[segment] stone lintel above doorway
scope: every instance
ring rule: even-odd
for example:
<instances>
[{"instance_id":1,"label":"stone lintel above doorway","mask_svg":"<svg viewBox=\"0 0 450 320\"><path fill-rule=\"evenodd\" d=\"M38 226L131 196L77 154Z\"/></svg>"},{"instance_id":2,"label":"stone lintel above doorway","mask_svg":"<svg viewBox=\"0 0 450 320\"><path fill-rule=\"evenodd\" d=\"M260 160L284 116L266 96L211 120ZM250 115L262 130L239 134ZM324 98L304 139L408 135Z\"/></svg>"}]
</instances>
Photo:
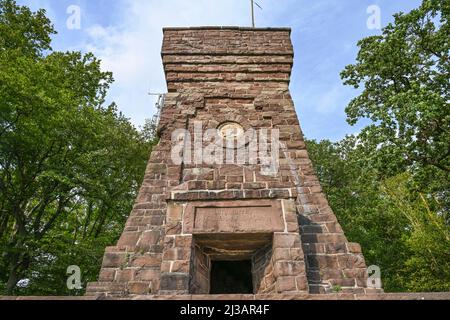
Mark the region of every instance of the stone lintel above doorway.
<instances>
[{"instance_id":1,"label":"stone lintel above doorway","mask_svg":"<svg viewBox=\"0 0 450 320\"><path fill-rule=\"evenodd\" d=\"M202 294L209 293L211 266L214 261L237 261L250 260L252 265L252 278L255 293L307 292L306 272L303 252L297 224L296 228L292 228L292 224L295 219L295 204L293 200L280 199L260 200L185 202L172 202L168 204L167 214L166 237L165 241L167 245L163 254L161 291L166 293L177 294L187 293Z\"/></svg>"}]
</instances>

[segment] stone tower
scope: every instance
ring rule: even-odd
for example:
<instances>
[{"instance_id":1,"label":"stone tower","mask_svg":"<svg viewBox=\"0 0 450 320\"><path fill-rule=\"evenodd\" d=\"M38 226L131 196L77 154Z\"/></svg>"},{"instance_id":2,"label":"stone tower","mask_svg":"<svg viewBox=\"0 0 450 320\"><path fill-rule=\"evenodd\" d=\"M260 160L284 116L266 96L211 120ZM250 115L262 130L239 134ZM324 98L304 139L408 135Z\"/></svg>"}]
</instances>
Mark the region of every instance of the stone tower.
<instances>
[{"instance_id":1,"label":"stone tower","mask_svg":"<svg viewBox=\"0 0 450 320\"><path fill-rule=\"evenodd\" d=\"M160 142L152 152L137 200L117 245L106 249L98 282L88 284L87 295L106 294L112 296L246 293L251 294L323 294L335 291L365 293L367 269L359 244L348 242L322 191L308 155L289 89L290 76L294 57L289 28L198 27L194 28L165 28L162 55L168 90L159 125ZM261 132L269 133L265 143L273 154L276 150L274 136L279 140L277 169L267 174L267 160L258 152L255 160L250 157L235 163L207 163L197 154L207 143L203 140L195 142L193 137L212 128L225 142L224 153L237 154L238 148L248 148L247 144L234 147L226 143L251 130L257 133L250 138L261 144ZM174 133L184 131L183 144L192 139L192 154L182 149L183 164L174 160L174 150L181 142Z\"/></svg>"}]
</instances>

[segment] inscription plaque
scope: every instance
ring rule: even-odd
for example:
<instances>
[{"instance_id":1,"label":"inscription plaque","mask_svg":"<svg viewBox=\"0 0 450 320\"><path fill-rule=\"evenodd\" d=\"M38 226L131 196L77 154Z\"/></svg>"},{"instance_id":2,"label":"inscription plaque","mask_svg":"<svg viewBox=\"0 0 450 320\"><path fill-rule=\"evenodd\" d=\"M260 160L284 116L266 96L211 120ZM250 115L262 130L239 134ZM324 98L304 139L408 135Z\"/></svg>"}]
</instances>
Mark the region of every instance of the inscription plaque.
<instances>
[{"instance_id":1,"label":"inscription plaque","mask_svg":"<svg viewBox=\"0 0 450 320\"><path fill-rule=\"evenodd\" d=\"M190 213L188 212L186 223L187 231L191 231L194 233L206 233L210 232L219 233L250 232L277 232L284 231L284 224L281 207L278 201L268 201L264 203L251 202L233 203L201 204L191 208Z\"/></svg>"}]
</instances>

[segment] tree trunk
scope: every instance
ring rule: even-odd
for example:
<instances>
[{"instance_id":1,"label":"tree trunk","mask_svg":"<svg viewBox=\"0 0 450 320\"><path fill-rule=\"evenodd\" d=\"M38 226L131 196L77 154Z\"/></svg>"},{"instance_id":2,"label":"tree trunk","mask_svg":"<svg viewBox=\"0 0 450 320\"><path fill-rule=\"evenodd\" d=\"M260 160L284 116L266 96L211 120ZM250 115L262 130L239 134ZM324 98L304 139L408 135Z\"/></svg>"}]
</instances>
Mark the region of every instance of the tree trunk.
<instances>
[{"instance_id":1,"label":"tree trunk","mask_svg":"<svg viewBox=\"0 0 450 320\"><path fill-rule=\"evenodd\" d=\"M14 290L19 280L19 275L17 271L17 266L15 266L11 265L9 276L6 286L6 294L9 295L13 295Z\"/></svg>"}]
</instances>

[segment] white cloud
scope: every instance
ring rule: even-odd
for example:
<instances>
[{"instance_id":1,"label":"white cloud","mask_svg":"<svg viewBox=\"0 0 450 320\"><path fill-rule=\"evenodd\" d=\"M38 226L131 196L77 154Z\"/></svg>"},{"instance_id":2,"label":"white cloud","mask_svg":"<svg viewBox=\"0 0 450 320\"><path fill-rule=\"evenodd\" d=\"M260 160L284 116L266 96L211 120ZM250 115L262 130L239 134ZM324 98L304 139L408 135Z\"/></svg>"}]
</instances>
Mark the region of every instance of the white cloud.
<instances>
[{"instance_id":1,"label":"white cloud","mask_svg":"<svg viewBox=\"0 0 450 320\"><path fill-rule=\"evenodd\" d=\"M166 92L166 87L160 53L162 41L162 28L166 26L232 25L247 25L250 20L250 9L248 1L236 0L199 0L195 1L175 0L167 1L125 0L120 16L121 20L107 26L98 24L94 24L85 29L88 40L80 46L85 51L91 51L103 61L102 67L106 70L113 72L115 80L109 94L109 99L116 102L125 115L130 118L135 125L142 125L145 119L151 117L155 110L153 98L148 96L147 92Z\"/></svg>"}]
</instances>

